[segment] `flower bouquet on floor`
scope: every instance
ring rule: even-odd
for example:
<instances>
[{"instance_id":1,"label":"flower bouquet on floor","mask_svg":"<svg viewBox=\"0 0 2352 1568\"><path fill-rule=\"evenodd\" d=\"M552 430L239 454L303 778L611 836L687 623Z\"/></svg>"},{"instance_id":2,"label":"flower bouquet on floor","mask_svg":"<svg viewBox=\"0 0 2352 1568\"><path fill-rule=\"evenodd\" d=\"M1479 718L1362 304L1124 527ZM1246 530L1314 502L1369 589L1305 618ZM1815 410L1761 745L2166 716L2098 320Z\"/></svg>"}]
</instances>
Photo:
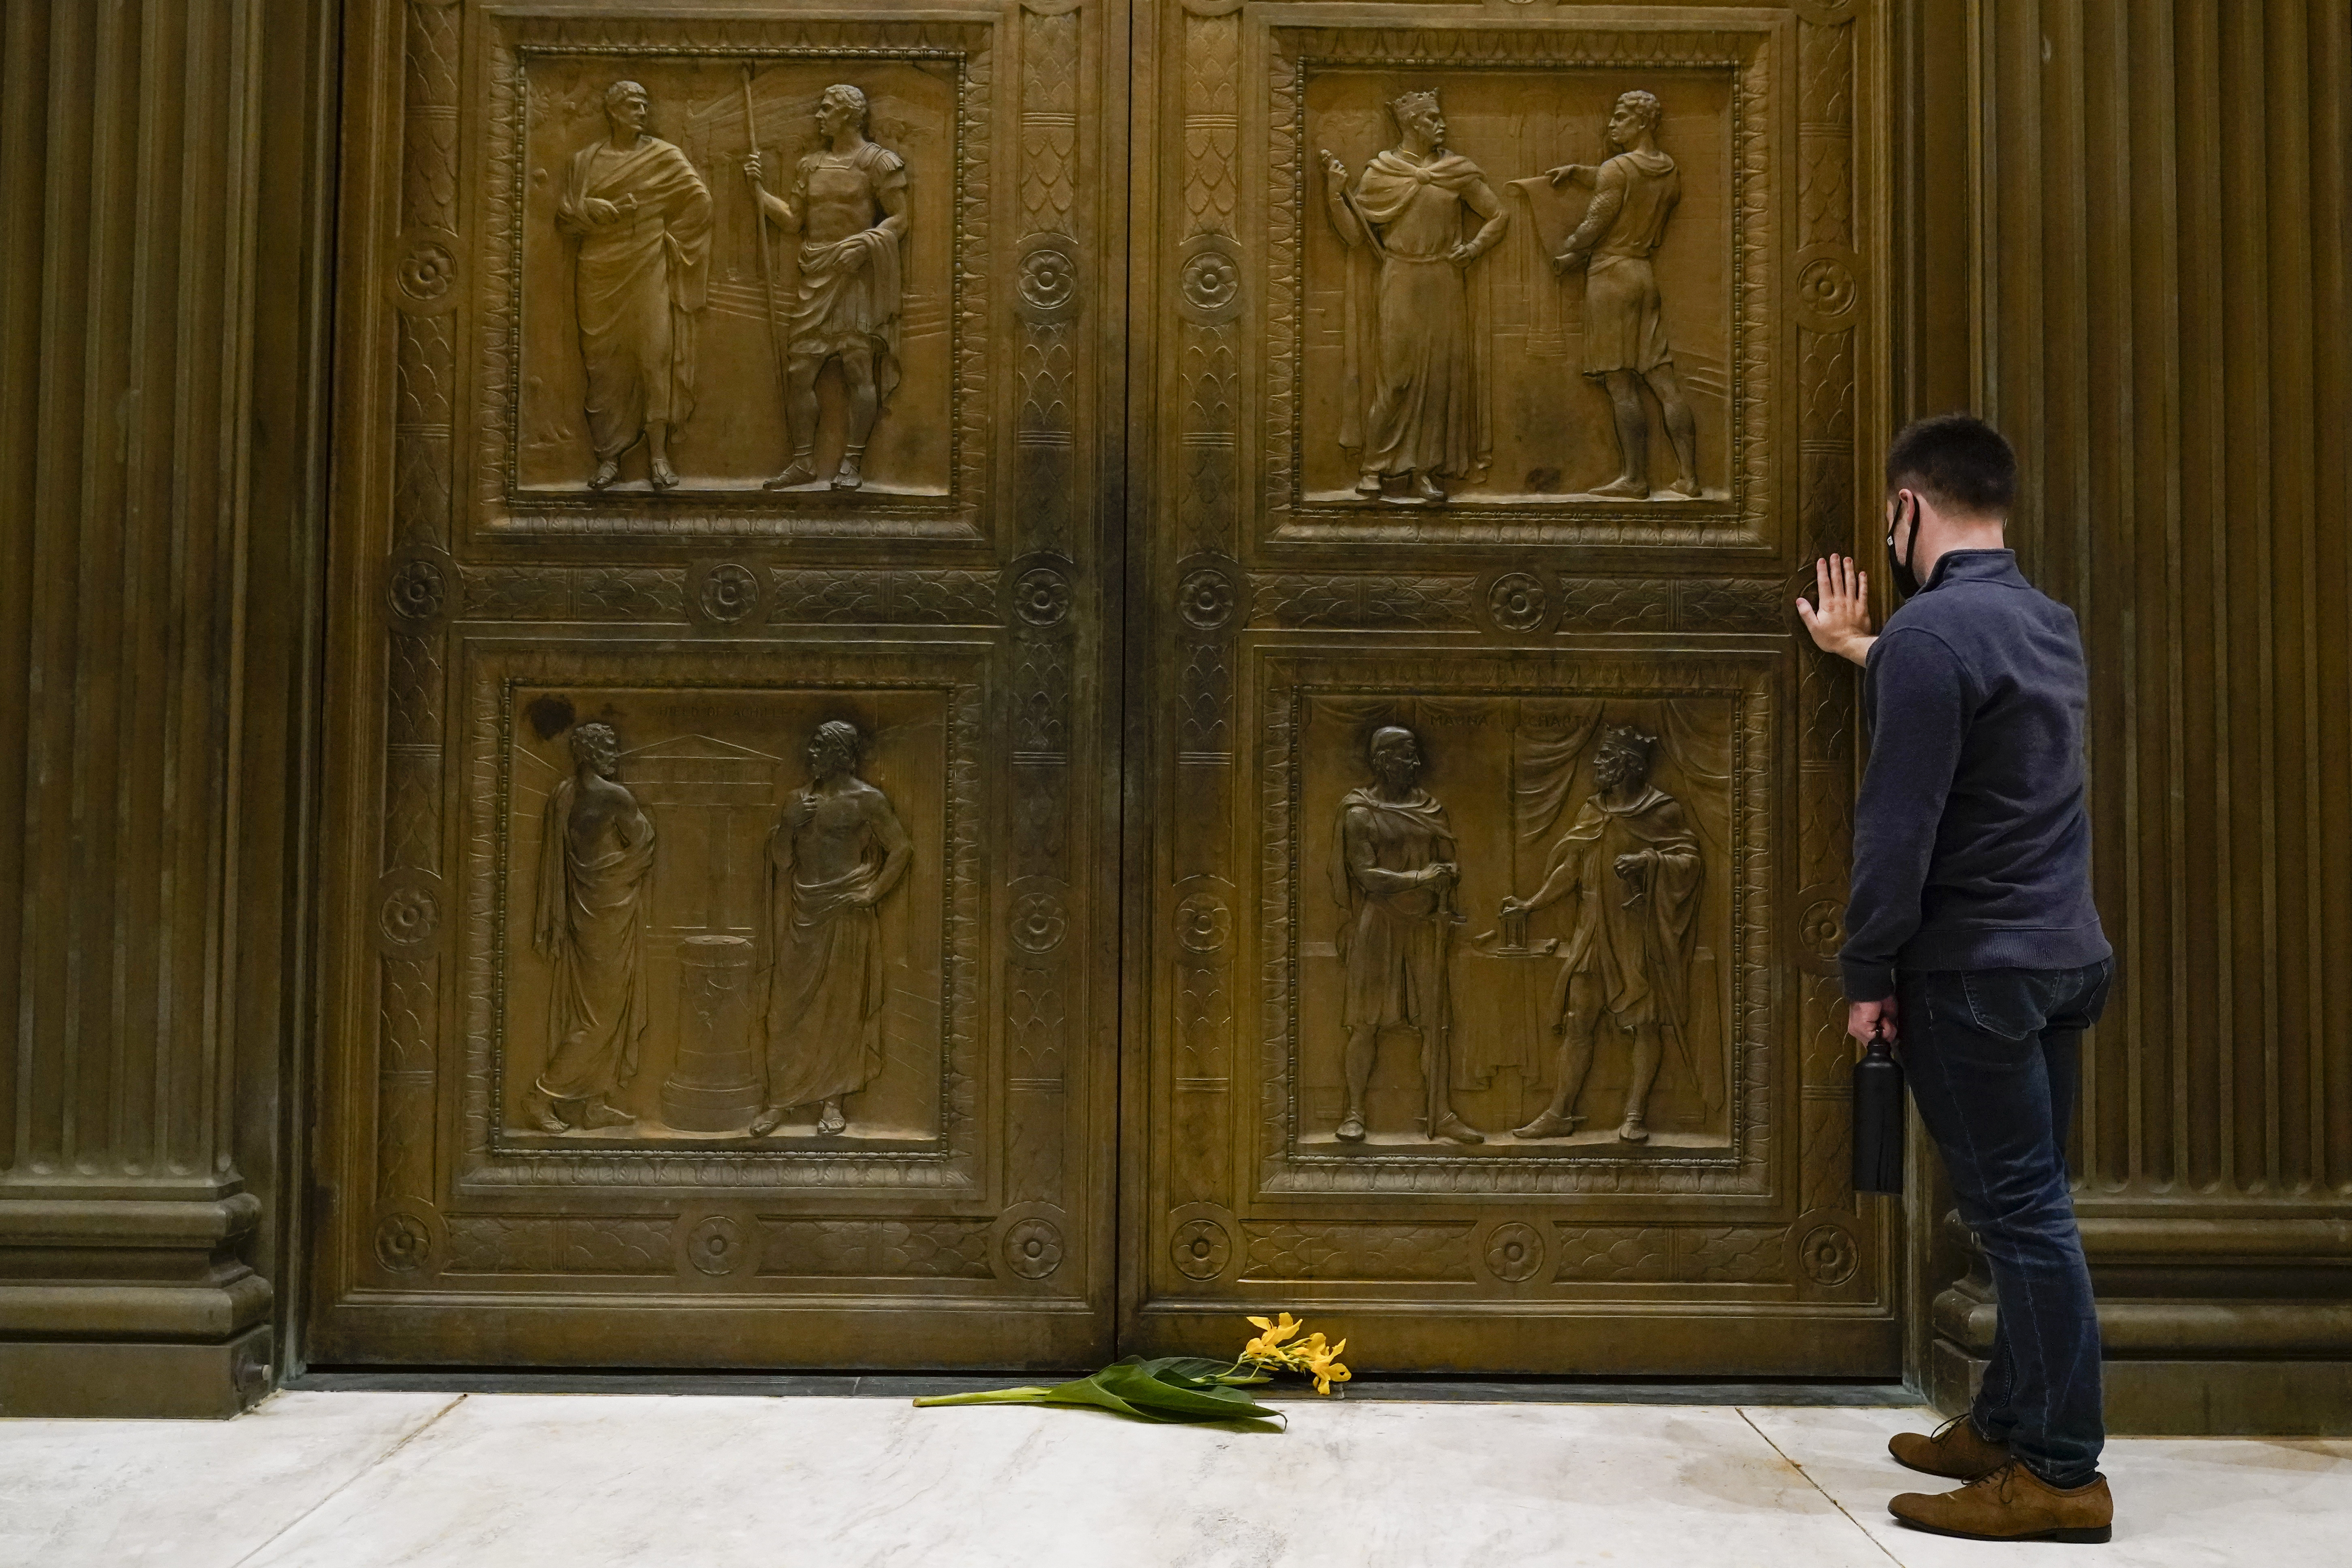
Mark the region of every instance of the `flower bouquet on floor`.
<instances>
[{"instance_id":1,"label":"flower bouquet on floor","mask_svg":"<svg viewBox=\"0 0 2352 1568\"><path fill-rule=\"evenodd\" d=\"M1087 1377L1053 1386L1035 1385L914 1399L915 1405L1024 1405L1095 1408L1149 1421L1169 1423L1211 1423L1254 1419L1285 1420L1283 1413L1256 1402L1247 1389L1287 1372L1312 1379L1318 1393L1328 1396L1334 1384L1348 1382L1352 1374L1339 1360L1348 1342L1328 1342L1320 1331L1299 1337L1305 1324L1286 1311L1272 1320L1252 1316L1247 1321L1261 1331L1231 1363L1201 1357L1125 1358Z\"/></svg>"}]
</instances>

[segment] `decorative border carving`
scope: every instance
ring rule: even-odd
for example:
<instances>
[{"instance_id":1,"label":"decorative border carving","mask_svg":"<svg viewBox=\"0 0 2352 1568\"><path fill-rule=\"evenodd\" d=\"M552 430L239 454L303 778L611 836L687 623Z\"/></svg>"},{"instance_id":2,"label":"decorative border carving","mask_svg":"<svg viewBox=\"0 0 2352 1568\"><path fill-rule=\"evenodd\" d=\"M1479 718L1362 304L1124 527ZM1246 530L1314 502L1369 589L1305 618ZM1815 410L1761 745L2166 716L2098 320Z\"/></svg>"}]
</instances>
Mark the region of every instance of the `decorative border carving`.
<instances>
[{"instance_id":1,"label":"decorative border carving","mask_svg":"<svg viewBox=\"0 0 2352 1568\"><path fill-rule=\"evenodd\" d=\"M772 575L769 618L772 624L992 626L999 623L999 574L994 571L814 568L778 568Z\"/></svg>"},{"instance_id":2,"label":"decorative border carving","mask_svg":"<svg viewBox=\"0 0 2352 1568\"><path fill-rule=\"evenodd\" d=\"M1478 626L1474 606L1477 579L1468 574L1387 575L1373 574L1275 574L1255 578L1252 617L1253 625L1288 629L1311 628L1474 630Z\"/></svg>"},{"instance_id":3,"label":"decorative border carving","mask_svg":"<svg viewBox=\"0 0 2352 1568\"><path fill-rule=\"evenodd\" d=\"M992 206L992 52L997 18L967 22L806 21L679 16L586 18L509 15L496 17L488 59L480 255L473 272L478 353L470 528L487 535L585 535L609 538L683 537L975 538L986 530L991 418L989 311L994 285L986 273ZM937 500L793 494L787 500L752 491L740 500L536 492L517 488L525 163L524 77L533 58L585 57L922 61L951 64L956 72L956 220L951 260L950 492Z\"/></svg>"},{"instance_id":4,"label":"decorative border carving","mask_svg":"<svg viewBox=\"0 0 2352 1568\"><path fill-rule=\"evenodd\" d=\"M1268 27L1269 100L1264 383L1266 395L1263 489L1266 538L1282 542L1513 542L1752 548L1773 542L1775 502L1772 463L1779 321L1773 177L1775 55L1769 17L1751 26L1624 24L1605 31L1564 11L1556 24L1503 30L1404 23L1392 27L1290 25ZM1305 82L1315 68L1638 68L1646 72L1722 72L1730 75L1734 179L1730 279L1731 502L1548 503L1489 507L1462 504L1403 514L1310 503L1303 495L1303 419L1296 393L1306 350L1301 237L1307 200Z\"/></svg>"},{"instance_id":5,"label":"decorative border carving","mask_svg":"<svg viewBox=\"0 0 2352 1568\"><path fill-rule=\"evenodd\" d=\"M1307 1221L1244 1225L1245 1258L1239 1276L1244 1279L1468 1282L1475 1278L1472 1261L1473 1227L1467 1222L1385 1225Z\"/></svg>"},{"instance_id":6,"label":"decorative border carving","mask_svg":"<svg viewBox=\"0 0 2352 1568\"><path fill-rule=\"evenodd\" d=\"M606 566L570 568L546 565L467 566L458 568L464 616L476 620L617 622L634 624L683 624L688 620L686 594L688 574L677 568Z\"/></svg>"},{"instance_id":7,"label":"decorative border carving","mask_svg":"<svg viewBox=\"0 0 2352 1568\"><path fill-rule=\"evenodd\" d=\"M1774 654L1656 654L1639 665L1630 658L1498 651L1404 650L1333 654L1262 652L1257 672L1263 872L1260 1193L1368 1192L1425 1194L1629 1193L1754 1195L1771 1190L1773 1060L1780 1041L1772 1018L1772 966L1780 960L1771 830L1780 810ZM1304 704L1311 695L1382 697L1411 693L1454 697L1717 698L1734 701L1729 833L1731 1064L1727 1080L1731 1142L1724 1151L1603 1152L1599 1147L1474 1155L1434 1144L1430 1152L1306 1152L1299 1144L1299 952L1302 825L1307 823L1299 752Z\"/></svg>"},{"instance_id":8,"label":"decorative border carving","mask_svg":"<svg viewBox=\"0 0 2352 1568\"><path fill-rule=\"evenodd\" d=\"M767 1277L817 1278L992 1279L990 1260L992 1224L989 1220L859 1219L770 1219L762 1227L759 1274Z\"/></svg>"},{"instance_id":9,"label":"decorative border carving","mask_svg":"<svg viewBox=\"0 0 2352 1568\"><path fill-rule=\"evenodd\" d=\"M466 1007L456 1185L459 1194L506 1193L520 1188L851 1188L866 1193L971 1194L981 1176L981 890L982 649L933 644L918 656L847 650L838 644L767 645L754 659L737 647L727 654L728 675L709 653L478 636L466 638L462 656L468 712L462 966ZM567 658L566 679L581 685L660 683L678 689L939 691L946 698L945 889L942 908L940 1135L933 1144L910 1150L808 1149L701 1143L571 1147L509 1144L501 1111L507 1045L503 966L510 945L507 930L516 688L543 681L551 653Z\"/></svg>"}]
</instances>

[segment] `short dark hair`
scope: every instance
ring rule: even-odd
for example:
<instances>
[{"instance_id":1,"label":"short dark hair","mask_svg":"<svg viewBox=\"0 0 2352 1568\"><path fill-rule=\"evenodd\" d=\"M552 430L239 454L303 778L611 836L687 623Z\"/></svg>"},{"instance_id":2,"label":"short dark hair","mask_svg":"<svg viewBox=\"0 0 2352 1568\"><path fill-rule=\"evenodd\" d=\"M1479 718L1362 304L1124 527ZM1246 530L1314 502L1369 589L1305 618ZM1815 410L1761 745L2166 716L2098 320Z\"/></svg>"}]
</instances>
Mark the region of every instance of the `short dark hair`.
<instances>
[{"instance_id":1,"label":"short dark hair","mask_svg":"<svg viewBox=\"0 0 2352 1568\"><path fill-rule=\"evenodd\" d=\"M1995 427L1970 414L1952 413L1916 420L1898 435L1886 457L1886 489L1910 489L1927 497L1939 509L1965 515L2006 517L2016 501L2019 466L2011 445Z\"/></svg>"}]
</instances>

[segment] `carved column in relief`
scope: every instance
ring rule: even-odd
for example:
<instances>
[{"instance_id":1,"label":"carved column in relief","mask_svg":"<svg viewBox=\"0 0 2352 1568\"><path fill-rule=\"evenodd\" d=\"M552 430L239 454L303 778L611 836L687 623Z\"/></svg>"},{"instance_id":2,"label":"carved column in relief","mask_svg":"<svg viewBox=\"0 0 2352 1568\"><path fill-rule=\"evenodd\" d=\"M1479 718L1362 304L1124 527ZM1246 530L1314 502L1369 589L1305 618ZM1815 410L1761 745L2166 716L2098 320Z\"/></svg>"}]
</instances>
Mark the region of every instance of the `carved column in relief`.
<instances>
[{"instance_id":1,"label":"carved column in relief","mask_svg":"<svg viewBox=\"0 0 2352 1568\"><path fill-rule=\"evenodd\" d=\"M1015 366L1019 408L1015 425L1015 479L1024 549L1071 552L1074 510L1072 459L1083 328L1077 323L1083 282L1074 206L1080 168L1077 110L1082 16L1070 0L1027 0L1023 19L1020 195L1024 230L1014 285L1024 331Z\"/></svg>"},{"instance_id":2,"label":"carved column in relief","mask_svg":"<svg viewBox=\"0 0 2352 1568\"><path fill-rule=\"evenodd\" d=\"M1181 50L1182 168L1169 183L1170 235L1178 247L1165 261L1174 289L1176 434L1171 485L1174 500L1176 600L1165 623L1178 634L1177 709L1165 740L1176 780L1177 812L1169 826L1173 888L1158 906L1173 911L1174 929L1159 947L1172 969L1172 1015L1161 1023L1177 1042L1166 1150L1173 1194L1222 1201L1229 1173L1234 890L1223 841L1234 786L1232 721L1235 643L1247 609L1239 566L1239 332L1245 294L1235 215L1239 191L1242 19L1233 0L1187 0L1177 26ZM1192 1221L1224 1237L1220 1218Z\"/></svg>"},{"instance_id":3,"label":"carved column in relief","mask_svg":"<svg viewBox=\"0 0 2352 1568\"><path fill-rule=\"evenodd\" d=\"M464 13L457 5L412 0L405 9L401 227L392 297L396 333L392 558L388 563L391 623L386 641L383 877L377 1107L377 1259L399 1276L430 1267L429 1227L418 1217L436 1194L434 1098L438 1065L443 973L438 940L443 894L446 626L461 587L450 557L457 340L466 248L458 225L457 164Z\"/></svg>"},{"instance_id":4,"label":"carved column in relief","mask_svg":"<svg viewBox=\"0 0 2352 1568\"><path fill-rule=\"evenodd\" d=\"M1806 582L1819 555L1852 550L1854 542L1860 258L1855 253L1853 144L1854 9L1849 5L1806 6L1800 26L1800 159L1802 169L1793 302L1798 331L1801 418L1798 478ZM1843 1174L1851 1120L1843 998L1835 968L1850 852L1849 773L1853 726L1853 679L1843 662L1798 639L1802 808L1798 825L1801 929L1796 961L1807 973L1803 984L1803 1124L1806 1140L1824 1146L1824 1157L1806 1163L1808 1208L1853 1210L1856 1201Z\"/></svg>"},{"instance_id":5,"label":"carved column in relief","mask_svg":"<svg viewBox=\"0 0 2352 1568\"><path fill-rule=\"evenodd\" d=\"M687 937L680 944L683 1026L677 1062L661 1090L662 1119L671 1128L699 1131L730 1131L746 1126L762 1105L763 1086L751 1040L750 998L754 947L750 939L727 934Z\"/></svg>"},{"instance_id":6,"label":"carved column in relief","mask_svg":"<svg viewBox=\"0 0 2352 1568\"><path fill-rule=\"evenodd\" d=\"M1074 465L1087 329L1077 203L1084 153L1077 109L1087 12L1075 0L1024 0L1021 13L1018 195L1021 232L1013 284L1021 329L1014 363L1013 542L1026 556L1010 582L1015 683L1013 922L1003 980L1014 1108L1005 1193L1013 1205L1052 1205L1063 1200L1067 1099L1065 1026L1072 1006L1070 973L1082 944L1068 943L1072 858L1072 672L1085 627L1073 615L1073 586L1066 565L1085 555ZM1027 1279L1044 1261L1015 1252L1013 1272Z\"/></svg>"},{"instance_id":7,"label":"carved column in relief","mask_svg":"<svg viewBox=\"0 0 2352 1568\"><path fill-rule=\"evenodd\" d=\"M1181 187L1186 235L1175 260L1179 313L1180 470L1175 480L1183 551L1233 552L1238 497L1237 437L1239 384L1235 323L1244 300L1241 254L1234 234L1238 164L1241 17L1219 0L1188 0L1185 26L1183 147L1186 171Z\"/></svg>"}]
</instances>

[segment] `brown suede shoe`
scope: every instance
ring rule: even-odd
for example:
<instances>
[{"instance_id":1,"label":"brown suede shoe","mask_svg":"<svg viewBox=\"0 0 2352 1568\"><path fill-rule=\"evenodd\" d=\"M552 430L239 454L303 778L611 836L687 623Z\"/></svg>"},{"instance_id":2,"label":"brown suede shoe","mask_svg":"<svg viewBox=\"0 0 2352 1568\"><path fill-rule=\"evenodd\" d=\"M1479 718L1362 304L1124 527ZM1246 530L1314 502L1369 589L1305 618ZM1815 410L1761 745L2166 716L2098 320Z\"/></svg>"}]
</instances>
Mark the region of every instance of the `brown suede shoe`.
<instances>
[{"instance_id":1,"label":"brown suede shoe","mask_svg":"<svg viewBox=\"0 0 2352 1568\"><path fill-rule=\"evenodd\" d=\"M1979 1436L1966 1415L1947 1422L1932 1434L1902 1433L1891 1438L1887 1448L1897 1463L1924 1473L1968 1481L1989 1473L2011 1459L2007 1444L1989 1442Z\"/></svg>"},{"instance_id":2,"label":"brown suede shoe","mask_svg":"<svg viewBox=\"0 0 2352 1568\"><path fill-rule=\"evenodd\" d=\"M2111 1539L2114 1501L2104 1476L2076 1489L2062 1490L2048 1486L2014 1460L1956 1490L1939 1495L1901 1494L1889 1500L1888 1510L1906 1524L1929 1532L1973 1540L2104 1543Z\"/></svg>"}]
</instances>

